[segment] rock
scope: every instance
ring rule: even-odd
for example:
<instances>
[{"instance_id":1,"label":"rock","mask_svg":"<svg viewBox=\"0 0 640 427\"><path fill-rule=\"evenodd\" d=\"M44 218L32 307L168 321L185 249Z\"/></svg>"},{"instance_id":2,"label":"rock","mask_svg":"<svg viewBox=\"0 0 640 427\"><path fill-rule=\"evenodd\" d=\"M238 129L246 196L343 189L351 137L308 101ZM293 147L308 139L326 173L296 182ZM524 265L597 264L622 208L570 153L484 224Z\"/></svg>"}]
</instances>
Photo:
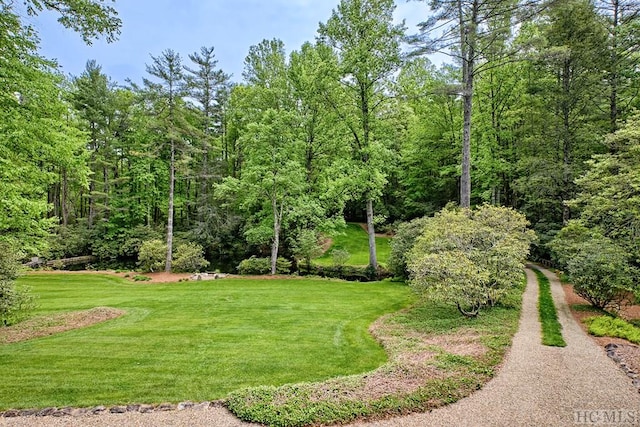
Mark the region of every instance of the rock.
<instances>
[{"instance_id":1,"label":"rock","mask_svg":"<svg viewBox=\"0 0 640 427\"><path fill-rule=\"evenodd\" d=\"M141 405L137 404L126 405L128 406L126 408L128 412L138 412L140 409Z\"/></svg>"},{"instance_id":2,"label":"rock","mask_svg":"<svg viewBox=\"0 0 640 427\"><path fill-rule=\"evenodd\" d=\"M610 343L606 345L605 346L604 348L608 351L612 349L614 349L618 348L618 345L614 343Z\"/></svg>"},{"instance_id":3,"label":"rock","mask_svg":"<svg viewBox=\"0 0 640 427\"><path fill-rule=\"evenodd\" d=\"M73 413L74 409L75 408L70 407L66 407L59 410L58 409L55 413L51 414L56 417L60 417L69 416Z\"/></svg>"},{"instance_id":4,"label":"rock","mask_svg":"<svg viewBox=\"0 0 640 427\"><path fill-rule=\"evenodd\" d=\"M638 374L637 374L632 371L631 371L627 373L627 376L630 378L634 379L638 377Z\"/></svg>"},{"instance_id":5,"label":"rock","mask_svg":"<svg viewBox=\"0 0 640 427\"><path fill-rule=\"evenodd\" d=\"M138 410L139 412L144 413L149 413L154 411L154 407L150 405L141 405Z\"/></svg>"},{"instance_id":6,"label":"rock","mask_svg":"<svg viewBox=\"0 0 640 427\"><path fill-rule=\"evenodd\" d=\"M38 410L32 409L25 409L27 410L23 410L19 411L19 416L28 416L35 415L37 411Z\"/></svg>"},{"instance_id":7,"label":"rock","mask_svg":"<svg viewBox=\"0 0 640 427\"><path fill-rule=\"evenodd\" d=\"M90 412L90 409L88 408L75 408L70 415L74 417L79 417L85 415Z\"/></svg>"},{"instance_id":8,"label":"rock","mask_svg":"<svg viewBox=\"0 0 640 427\"><path fill-rule=\"evenodd\" d=\"M112 413L119 413L119 414L127 412L127 408L124 406L115 406L111 408L110 408L109 412Z\"/></svg>"},{"instance_id":9,"label":"rock","mask_svg":"<svg viewBox=\"0 0 640 427\"><path fill-rule=\"evenodd\" d=\"M7 410L9 411L5 411L2 415L2 417L8 417L6 418L16 417L20 416L20 411L16 410Z\"/></svg>"},{"instance_id":10,"label":"rock","mask_svg":"<svg viewBox=\"0 0 640 427\"><path fill-rule=\"evenodd\" d=\"M57 408L53 407L48 407L50 408L45 408L37 412L35 415L40 417L53 415L56 411L57 413Z\"/></svg>"},{"instance_id":11,"label":"rock","mask_svg":"<svg viewBox=\"0 0 640 427\"><path fill-rule=\"evenodd\" d=\"M101 405L99 406L97 406L91 409L90 412L93 414L99 414L106 411L106 407Z\"/></svg>"},{"instance_id":12,"label":"rock","mask_svg":"<svg viewBox=\"0 0 640 427\"><path fill-rule=\"evenodd\" d=\"M176 406L170 403L162 403L164 404L160 404L156 409L158 411L171 411L176 409Z\"/></svg>"},{"instance_id":13,"label":"rock","mask_svg":"<svg viewBox=\"0 0 640 427\"><path fill-rule=\"evenodd\" d=\"M195 404L192 402L186 401L188 402L182 402L177 405L177 410L181 411L182 410L186 409L193 408Z\"/></svg>"}]
</instances>

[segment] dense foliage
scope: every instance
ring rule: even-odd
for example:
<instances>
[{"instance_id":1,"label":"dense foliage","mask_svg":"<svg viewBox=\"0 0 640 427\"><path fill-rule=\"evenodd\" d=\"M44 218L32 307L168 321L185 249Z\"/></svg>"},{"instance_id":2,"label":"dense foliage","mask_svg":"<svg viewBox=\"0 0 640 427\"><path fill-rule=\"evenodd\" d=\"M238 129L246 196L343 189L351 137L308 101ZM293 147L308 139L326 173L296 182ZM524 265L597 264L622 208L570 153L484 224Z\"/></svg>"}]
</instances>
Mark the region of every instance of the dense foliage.
<instances>
[{"instance_id":1,"label":"dense foliage","mask_svg":"<svg viewBox=\"0 0 640 427\"><path fill-rule=\"evenodd\" d=\"M425 3L425 21L418 32L393 22L394 2L387 0L341 0L327 22L319 24L317 39L298 47L267 39L249 48L241 81L234 82L218 65L212 45L184 57L170 49L153 53L143 82L118 87L94 60L81 75L66 79L55 71L55 64L39 57L37 36L8 2L2 2L0 88L0 239L19 243L26 256L44 255L51 259L64 256L95 255L102 266L135 266L144 241L159 239L166 243L164 270L173 268L175 250L181 242L200 245L211 269L233 271L242 259L270 257L272 273L280 256L308 267L318 250L313 237L329 233L348 221L367 223L370 265L379 264L374 232L397 223L435 214L449 203L506 205L523 213L541 238L532 255L549 258L548 242L574 217L603 234L630 254L629 263L638 264L635 185L638 160L635 145L640 122L631 112L639 106L640 56L637 51L640 20L634 1L487 1L435 2L431 19ZM101 34L110 40L116 37L121 24L113 8L95 0L47 2L27 0L31 15L51 10L60 14L62 24L76 30L88 41ZM392 264L396 275L406 274L403 247L410 248L412 237L401 227ZM436 51L451 53L454 63L435 66L424 54ZM402 44L412 34L413 45ZM449 29L438 35L439 25Z\"/></svg>"},{"instance_id":2,"label":"dense foliage","mask_svg":"<svg viewBox=\"0 0 640 427\"><path fill-rule=\"evenodd\" d=\"M15 280L19 275L20 268L18 251L13 250L5 243L0 243L0 325L7 325L20 320L34 308L34 296L30 294L26 288L20 288L15 284Z\"/></svg>"},{"instance_id":3,"label":"dense foliage","mask_svg":"<svg viewBox=\"0 0 640 427\"><path fill-rule=\"evenodd\" d=\"M594 156L588 163L589 170L576 182L580 191L568 205L579 209L580 218L569 222L557 235L549 246L556 260L568 273L577 293L599 308L618 311L623 304L632 302L638 291L636 280L640 258L638 239L640 220L640 176L638 167L640 161L640 117L636 113L614 133L604 140L609 149L608 153Z\"/></svg>"}]
</instances>

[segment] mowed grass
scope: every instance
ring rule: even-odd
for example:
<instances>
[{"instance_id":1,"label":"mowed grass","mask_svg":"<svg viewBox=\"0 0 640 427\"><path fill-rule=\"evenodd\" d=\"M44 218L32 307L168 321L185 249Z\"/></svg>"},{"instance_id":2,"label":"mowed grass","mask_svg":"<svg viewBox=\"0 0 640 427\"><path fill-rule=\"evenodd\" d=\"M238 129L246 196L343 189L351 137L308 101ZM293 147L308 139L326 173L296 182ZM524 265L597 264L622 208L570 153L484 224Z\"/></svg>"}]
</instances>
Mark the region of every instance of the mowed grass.
<instances>
[{"instance_id":1,"label":"mowed grass","mask_svg":"<svg viewBox=\"0 0 640 427\"><path fill-rule=\"evenodd\" d=\"M87 328L14 344L0 345L0 409L14 408L78 406L214 400L242 387L318 380L375 369L386 361L386 354L367 332L368 326L381 315L398 310L414 301L407 286L391 283L351 283L339 281L299 279L269 280L228 279L214 281L165 284L133 284L113 276L85 275L43 274L25 276L18 282L31 286L34 293L39 296L39 315L89 309L98 306L119 308L128 311L123 317Z\"/></svg>"},{"instance_id":2,"label":"mowed grass","mask_svg":"<svg viewBox=\"0 0 640 427\"><path fill-rule=\"evenodd\" d=\"M539 285L539 298L538 302L539 316L541 324L542 336L542 344L548 346L565 347L566 343L562 335L562 327L558 319L557 313L550 287L549 279L539 269L533 269Z\"/></svg>"},{"instance_id":3,"label":"mowed grass","mask_svg":"<svg viewBox=\"0 0 640 427\"><path fill-rule=\"evenodd\" d=\"M348 223L345 229L339 230L335 235L331 236L333 243L331 247L326 251L324 255L313 260L315 264L326 266L333 265L332 250L336 249L340 249L348 251L350 255L346 265L361 266L365 266L369 264L369 256L368 235L366 231L362 228L360 224ZM391 239L387 237L376 237L377 258L380 264L386 265L390 255L391 250L390 241Z\"/></svg>"}]
</instances>

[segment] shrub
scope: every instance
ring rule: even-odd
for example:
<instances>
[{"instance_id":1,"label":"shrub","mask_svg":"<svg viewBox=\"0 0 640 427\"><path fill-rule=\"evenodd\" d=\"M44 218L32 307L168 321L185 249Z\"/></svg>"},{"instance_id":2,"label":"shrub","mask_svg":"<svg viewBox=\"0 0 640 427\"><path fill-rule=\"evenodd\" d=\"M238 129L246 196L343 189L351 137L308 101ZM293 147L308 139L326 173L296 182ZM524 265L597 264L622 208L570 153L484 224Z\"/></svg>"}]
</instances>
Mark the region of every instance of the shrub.
<instances>
[{"instance_id":1,"label":"shrub","mask_svg":"<svg viewBox=\"0 0 640 427\"><path fill-rule=\"evenodd\" d=\"M90 232L85 223L77 223L79 224L64 226L59 226L55 234L51 235L50 240L49 259L58 259L86 255L90 255L90 247L91 239Z\"/></svg>"},{"instance_id":2,"label":"shrub","mask_svg":"<svg viewBox=\"0 0 640 427\"><path fill-rule=\"evenodd\" d=\"M173 255L173 261L172 266L175 271L180 272L197 272L209 266L209 262L204 258L203 247L200 245L192 243L185 243L177 246L177 247Z\"/></svg>"},{"instance_id":3,"label":"shrub","mask_svg":"<svg viewBox=\"0 0 640 427\"><path fill-rule=\"evenodd\" d=\"M412 279L410 284L418 293L424 293L446 302L454 304L462 314L472 317L477 315L481 307L498 303L508 293L509 289L518 284L522 277L522 271L531 243L535 237L535 233L527 228L528 222L524 216L511 209L484 205L475 210L447 208L425 221L425 226L408 257L408 264Z\"/></svg>"},{"instance_id":4,"label":"shrub","mask_svg":"<svg viewBox=\"0 0 640 427\"><path fill-rule=\"evenodd\" d=\"M167 247L166 243L160 240L154 239L143 243L140 248L138 259L139 259L138 263L141 269L146 272L162 271L165 266L167 251Z\"/></svg>"},{"instance_id":5,"label":"shrub","mask_svg":"<svg viewBox=\"0 0 640 427\"><path fill-rule=\"evenodd\" d=\"M572 221L563 228L549 245L555 258L567 271L569 281L573 283L575 292L584 298L597 308L617 311L632 298L637 289L633 280L636 270L631 267L629 262L630 254L608 237L604 236L598 228L588 228L578 221Z\"/></svg>"},{"instance_id":6,"label":"shrub","mask_svg":"<svg viewBox=\"0 0 640 427\"><path fill-rule=\"evenodd\" d=\"M338 267L341 267L345 265L349 259L351 255L350 254L347 250L341 249L336 249L332 250L332 260L334 265Z\"/></svg>"},{"instance_id":7,"label":"shrub","mask_svg":"<svg viewBox=\"0 0 640 427\"><path fill-rule=\"evenodd\" d=\"M371 265L366 266L316 266L309 270L308 274L324 277L341 279L349 281L354 281L367 282L380 280L391 277L391 273L387 270L379 266L378 269L374 269Z\"/></svg>"},{"instance_id":8,"label":"shrub","mask_svg":"<svg viewBox=\"0 0 640 427\"><path fill-rule=\"evenodd\" d=\"M319 242L319 236L314 230L304 229L306 230L301 230L293 247L293 254L304 261L307 269L311 269L311 260L322 255L322 246Z\"/></svg>"},{"instance_id":9,"label":"shrub","mask_svg":"<svg viewBox=\"0 0 640 427\"><path fill-rule=\"evenodd\" d=\"M398 226L396 233L390 243L391 251L388 263L389 270L398 277L407 279L409 275L407 264L407 259L417 239L422 233L428 218L424 217L415 219L409 222L403 223Z\"/></svg>"},{"instance_id":10,"label":"shrub","mask_svg":"<svg viewBox=\"0 0 640 427\"><path fill-rule=\"evenodd\" d=\"M22 320L29 312L35 308L35 299L30 293L28 288L17 288L14 280L18 277L20 268L20 255L15 251L6 243L0 243L0 320L3 325L8 325Z\"/></svg>"},{"instance_id":11,"label":"shrub","mask_svg":"<svg viewBox=\"0 0 640 427\"><path fill-rule=\"evenodd\" d=\"M574 286L575 292L584 298L597 308L618 311L624 305L631 302L634 292L638 292L633 280L633 270L627 261L628 253L609 239L605 237L600 237L580 244L578 252L568 261L567 266L569 277Z\"/></svg>"},{"instance_id":12,"label":"shrub","mask_svg":"<svg viewBox=\"0 0 640 427\"><path fill-rule=\"evenodd\" d=\"M266 275L271 273L271 258L260 258L253 256L240 262L237 268L239 274L244 275ZM284 258L278 257L276 261L276 274L290 274L292 263Z\"/></svg>"}]
</instances>

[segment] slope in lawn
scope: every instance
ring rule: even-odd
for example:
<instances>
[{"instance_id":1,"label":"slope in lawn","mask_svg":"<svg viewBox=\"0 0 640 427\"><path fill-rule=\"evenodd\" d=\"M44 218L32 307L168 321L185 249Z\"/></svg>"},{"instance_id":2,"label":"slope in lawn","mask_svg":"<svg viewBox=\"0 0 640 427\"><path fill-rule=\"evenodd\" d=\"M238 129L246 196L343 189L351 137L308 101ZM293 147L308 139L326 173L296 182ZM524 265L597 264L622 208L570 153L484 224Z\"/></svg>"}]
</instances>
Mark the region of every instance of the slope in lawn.
<instances>
[{"instance_id":1,"label":"slope in lawn","mask_svg":"<svg viewBox=\"0 0 640 427\"><path fill-rule=\"evenodd\" d=\"M348 223L346 228L338 231L335 235L331 236L333 241L332 246L326 251L324 255L314 260L316 264L328 266L333 264L332 254L332 250L336 249L340 249L348 251L350 255L347 265L361 266L365 266L369 264L369 253L368 236L365 230L358 224L352 223ZM376 237L376 243L378 262L383 265L386 265L391 251L390 244L390 238L386 237Z\"/></svg>"},{"instance_id":2,"label":"slope in lawn","mask_svg":"<svg viewBox=\"0 0 640 427\"><path fill-rule=\"evenodd\" d=\"M312 381L374 369L386 360L385 353L367 332L368 326L379 316L407 305L412 299L409 289L401 285L389 283L371 283L365 284L323 280L257 280L229 279L212 282L191 282L168 284L131 284L115 277L92 275L47 275L24 276L19 282L29 285L39 297L40 314L52 314L101 307L111 307L126 310L127 314L117 319L87 328L19 343L0 345L0 408L13 408L131 403L154 403L169 401L217 399L238 388L256 385L277 385L291 382Z\"/></svg>"}]
</instances>

